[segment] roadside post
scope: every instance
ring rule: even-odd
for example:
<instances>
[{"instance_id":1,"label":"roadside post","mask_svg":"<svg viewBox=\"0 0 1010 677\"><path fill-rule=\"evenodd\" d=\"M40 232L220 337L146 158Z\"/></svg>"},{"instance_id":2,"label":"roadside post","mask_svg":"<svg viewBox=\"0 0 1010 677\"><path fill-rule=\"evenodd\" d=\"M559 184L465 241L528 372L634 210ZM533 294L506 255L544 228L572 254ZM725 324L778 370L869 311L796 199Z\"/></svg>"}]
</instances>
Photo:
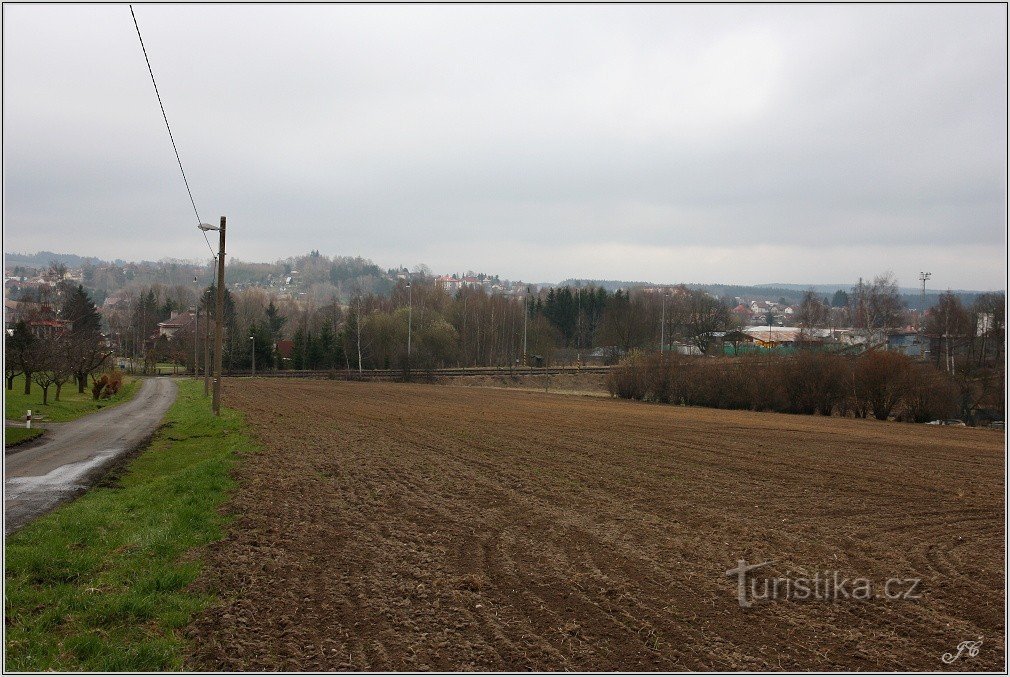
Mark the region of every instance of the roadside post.
<instances>
[{"instance_id":1,"label":"roadside post","mask_svg":"<svg viewBox=\"0 0 1010 677\"><path fill-rule=\"evenodd\" d=\"M32 414L31 410L27 410L26 419L26 427L27 429L31 429L32 418Z\"/></svg>"}]
</instances>

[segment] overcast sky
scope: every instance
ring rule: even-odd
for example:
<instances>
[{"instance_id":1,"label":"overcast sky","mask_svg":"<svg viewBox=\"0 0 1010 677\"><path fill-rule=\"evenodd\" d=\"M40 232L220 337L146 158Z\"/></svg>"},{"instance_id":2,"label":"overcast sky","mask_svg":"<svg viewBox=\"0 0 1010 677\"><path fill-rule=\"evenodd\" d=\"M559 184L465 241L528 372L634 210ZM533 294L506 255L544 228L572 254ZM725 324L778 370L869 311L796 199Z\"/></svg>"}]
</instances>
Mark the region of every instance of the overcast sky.
<instances>
[{"instance_id":1,"label":"overcast sky","mask_svg":"<svg viewBox=\"0 0 1010 677\"><path fill-rule=\"evenodd\" d=\"M272 260L309 251L370 257L382 267L426 263L436 272L479 270L514 279L557 281L568 277L728 283L837 283L892 269L903 285L915 286L919 270L930 270L936 288L1004 288L1006 271L1007 9L996 5L924 6L134 6L201 218L214 223L223 214L229 218L229 255L246 260ZM127 6L4 6L4 251L50 250L125 259L209 258L182 182Z\"/></svg>"}]
</instances>

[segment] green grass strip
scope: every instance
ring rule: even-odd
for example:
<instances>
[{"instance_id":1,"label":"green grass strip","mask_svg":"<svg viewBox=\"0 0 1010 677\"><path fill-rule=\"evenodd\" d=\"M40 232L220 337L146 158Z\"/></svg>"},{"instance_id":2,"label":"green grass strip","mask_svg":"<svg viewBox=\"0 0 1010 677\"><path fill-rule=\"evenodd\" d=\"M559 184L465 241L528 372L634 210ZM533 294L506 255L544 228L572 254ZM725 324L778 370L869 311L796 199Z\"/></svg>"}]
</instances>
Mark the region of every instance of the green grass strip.
<instances>
[{"instance_id":1,"label":"green grass strip","mask_svg":"<svg viewBox=\"0 0 1010 677\"><path fill-rule=\"evenodd\" d=\"M181 632L194 613L209 604L211 598L187 589L201 568L194 549L222 537L225 520L217 511L233 484L229 471L240 452L254 449L239 413L224 409L219 420L210 413L210 399L202 397L202 384L189 380L179 382L179 396L149 448L132 461L113 487L98 487L13 534L6 543L6 671L145 671L182 669L185 642Z\"/></svg>"},{"instance_id":2,"label":"green grass strip","mask_svg":"<svg viewBox=\"0 0 1010 677\"><path fill-rule=\"evenodd\" d=\"M128 376L121 390L111 398L94 400L91 393L90 382L84 393L77 393L77 384L73 382L63 385L60 402L55 401L55 386L50 386L48 396L48 404L42 405L43 396L41 387L33 383L29 395L24 394L24 375L14 378L13 389L5 391L5 419L15 421L23 421L27 410L32 410L34 417L42 416L44 421L59 422L69 421L105 408L125 402L133 396L141 382Z\"/></svg>"},{"instance_id":3,"label":"green grass strip","mask_svg":"<svg viewBox=\"0 0 1010 677\"><path fill-rule=\"evenodd\" d=\"M4 447L10 447L40 436L43 434L44 430L39 428L27 429L29 428L5 427L4 438Z\"/></svg>"}]
</instances>

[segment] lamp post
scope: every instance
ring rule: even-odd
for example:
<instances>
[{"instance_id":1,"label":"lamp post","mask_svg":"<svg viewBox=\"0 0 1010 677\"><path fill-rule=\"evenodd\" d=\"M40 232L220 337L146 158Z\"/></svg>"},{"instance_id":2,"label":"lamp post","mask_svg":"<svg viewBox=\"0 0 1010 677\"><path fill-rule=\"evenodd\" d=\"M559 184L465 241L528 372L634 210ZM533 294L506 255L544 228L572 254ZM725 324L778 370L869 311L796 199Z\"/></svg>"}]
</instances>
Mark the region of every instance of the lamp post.
<instances>
[{"instance_id":1,"label":"lamp post","mask_svg":"<svg viewBox=\"0 0 1010 677\"><path fill-rule=\"evenodd\" d=\"M199 224L198 228L204 231L217 230L219 234L219 249L217 259L218 266L215 315L214 384L213 389L212 409L215 415L220 415L220 410L222 383L221 371L222 367L223 320L224 292L226 217L222 216L220 220L220 225L216 227L209 224Z\"/></svg>"},{"instance_id":2,"label":"lamp post","mask_svg":"<svg viewBox=\"0 0 1010 677\"><path fill-rule=\"evenodd\" d=\"M248 337L251 342L252 358L252 377L255 377L256 373L256 353L255 336L250 336Z\"/></svg>"}]
</instances>

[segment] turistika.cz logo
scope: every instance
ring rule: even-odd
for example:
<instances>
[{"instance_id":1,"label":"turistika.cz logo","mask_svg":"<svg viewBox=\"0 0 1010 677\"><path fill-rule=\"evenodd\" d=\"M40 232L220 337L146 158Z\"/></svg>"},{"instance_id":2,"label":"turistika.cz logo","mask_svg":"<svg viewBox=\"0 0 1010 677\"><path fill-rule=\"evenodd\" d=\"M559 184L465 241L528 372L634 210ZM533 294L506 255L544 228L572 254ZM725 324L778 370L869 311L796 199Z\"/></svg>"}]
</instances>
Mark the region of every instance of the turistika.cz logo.
<instances>
[{"instance_id":1,"label":"turistika.cz logo","mask_svg":"<svg viewBox=\"0 0 1010 677\"><path fill-rule=\"evenodd\" d=\"M726 571L726 576L737 578L737 596L739 605L746 609L757 603L785 600L806 602L813 601L838 603L844 601L866 601L880 599L891 601L914 601L921 598L921 578L889 578L881 583L862 577L848 577L837 571L818 571L812 575L791 576L789 571L785 576L762 577L753 573L772 564L771 560L749 565L746 560L739 559L735 568Z\"/></svg>"}]
</instances>

